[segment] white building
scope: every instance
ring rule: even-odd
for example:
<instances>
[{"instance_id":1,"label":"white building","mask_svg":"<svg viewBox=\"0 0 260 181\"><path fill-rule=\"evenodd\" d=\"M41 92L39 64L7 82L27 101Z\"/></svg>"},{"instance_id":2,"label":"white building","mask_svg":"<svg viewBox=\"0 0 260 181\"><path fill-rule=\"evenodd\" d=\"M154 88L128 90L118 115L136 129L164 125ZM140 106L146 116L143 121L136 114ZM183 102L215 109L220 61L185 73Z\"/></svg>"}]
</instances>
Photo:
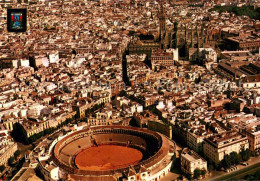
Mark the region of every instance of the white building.
<instances>
[{"instance_id":1,"label":"white building","mask_svg":"<svg viewBox=\"0 0 260 181\"><path fill-rule=\"evenodd\" d=\"M30 65L29 60L25 59L21 59L20 62L20 66L27 67L31 66Z\"/></svg>"},{"instance_id":2,"label":"white building","mask_svg":"<svg viewBox=\"0 0 260 181\"><path fill-rule=\"evenodd\" d=\"M173 60L178 61L179 59L178 48L175 49L171 48L169 49L168 49L165 51L171 53L172 51L173 55Z\"/></svg>"},{"instance_id":3,"label":"white building","mask_svg":"<svg viewBox=\"0 0 260 181\"><path fill-rule=\"evenodd\" d=\"M19 66L18 60L12 60L12 64L14 68L18 68Z\"/></svg>"},{"instance_id":4,"label":"white building","mask_svg":"<svg viewBox=\"0 0 260 181\"><path fill-rule=\"evenodd\" d=\"M187 149L189 148L184 148L181 154L181 169L184 173L193 175L194 174L194 170L198 169L207 171L207 161L205 160L201 157L195 152L192 150Z\"/></svg>"},{"instance_id":5,"label":"white building","mask_svg":"<svg viewBox=\"0 0 260 181\"><path fill-rule=\"evenodd\" d=\"M241 152L241 151L249 148L249 142L247 137L235 131L228 131L223 133L204 139L203 149L204 155L214 162L219 163L223 159L225 155L229 155L232 152L237 152L237 153Z\"/></svg>"},{"instance_id":6,"label":"white building","mask_svg":"<svg viewBox=\"0 0 260 181\"><path fill-rule=\"evenodd\" d=\"M54 52L56 53L50 53L49 56L50 63L58 63L59 61L59 56L58 52Z\"/></svg>"}]
</instances>

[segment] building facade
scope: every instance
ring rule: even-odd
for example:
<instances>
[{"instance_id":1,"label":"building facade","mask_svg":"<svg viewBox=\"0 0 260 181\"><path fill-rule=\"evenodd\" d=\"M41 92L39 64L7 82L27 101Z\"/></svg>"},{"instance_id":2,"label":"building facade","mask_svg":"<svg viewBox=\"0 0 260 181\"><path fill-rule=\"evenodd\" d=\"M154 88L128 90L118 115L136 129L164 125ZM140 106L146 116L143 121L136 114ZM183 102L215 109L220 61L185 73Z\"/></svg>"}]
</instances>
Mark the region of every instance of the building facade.
<instances>
[{"instance_id":1,"label":"building facade","mask_svg":"<svg viewBox=\"0 0 260 181\"><path fill-rule=\"evenodd\" d=\"M181 169L185 174L189 174L193 175L194 174L194 170L198 169L207 171L207 161L205 160L201 157L195 152L192 150L187 149L189 148L184 148L181 154Z\"/></svg>"},{"instance_id":2,"label":"building facade","mask_svg":"<svg viewBox=\"0 0 260 181\"><path fill-rule=\"evenodd\" d=\"M151 60L152 66L153 68L155 63L156 64L167 66L173 66L174 64L173 54L171 53L166 52L160 49L159 49L152 51Z\"/></svg>"},{"instance_id":3,"label":"building facade","mask_svg":"<svg viewBox=\"0 0 260 181\"><path fill-rule=\"evenodd\" d=\"M15 151L17 151L18 147L17 149L17 143L12 143L8 145L5 145L3 149L0 150L1 154L0 152L0 165L6 165L8 161L8 159L14 155Z\"/></svg>"},{"instance_id":4,"label":"building facade","mask_svg":"<svg viewBox=\"0 0 260 181\"><path fill-rule=\"evenodd\" d=\"M239 133L235 131L228 131L223 133L206 138L203 147L203 151L206 157L207 157L211 160L216 163L218 163L223 159L225 155L229 155L232 152L237 152L237 153L241 152L241 151L249 148L249 145L248 138L240 133Z\"/></svg>"},{"instance_id":5,"label":"building facade","mask_svg":"<svg viewBox=\"0 0 260 181\"><path fill-rule=\"evenodd\" d=\"M244 132L246 135L249 141L250 149L250 150L254 152L254 151L259 152L260 150L260 125L255 125L257 126L252 126L245 129Z\"/></svg>"}]
</instances>

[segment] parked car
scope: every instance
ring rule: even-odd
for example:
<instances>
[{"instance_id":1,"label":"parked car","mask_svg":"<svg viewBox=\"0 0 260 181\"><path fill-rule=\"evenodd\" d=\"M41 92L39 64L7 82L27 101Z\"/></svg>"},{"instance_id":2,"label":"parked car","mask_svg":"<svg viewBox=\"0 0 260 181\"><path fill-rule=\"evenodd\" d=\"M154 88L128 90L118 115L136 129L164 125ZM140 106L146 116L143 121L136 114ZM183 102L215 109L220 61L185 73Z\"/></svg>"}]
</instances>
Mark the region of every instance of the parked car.
<instances>
[{"instance_id":1,"label":"parked car","mask_svg":"<svg viewBox=\"0 0 260 181\"><path fill-rule=\"evenodd\" d=\"M241 165L246 166L249 164L246 162L242 162Z\"/></svg>"},{"instance_id":2,"label":"parked car","mask_svg":"<svg viewBox=\"0 0 260 181\"><path fill-rule=\"evenodd\" d=\"M225 169L225 172L229 173L230 171L230 169Z\"/></svg>"},{"instance_id":3,"label":"parked car","mask_svg":"<svg viewBox=\"0 0 260 181\"><path fill-rule=\"evenodd\" d=\"M235 166L231 166L230 170L233 171L237 170L237 167Z\"/></svg>"}]
</instances>

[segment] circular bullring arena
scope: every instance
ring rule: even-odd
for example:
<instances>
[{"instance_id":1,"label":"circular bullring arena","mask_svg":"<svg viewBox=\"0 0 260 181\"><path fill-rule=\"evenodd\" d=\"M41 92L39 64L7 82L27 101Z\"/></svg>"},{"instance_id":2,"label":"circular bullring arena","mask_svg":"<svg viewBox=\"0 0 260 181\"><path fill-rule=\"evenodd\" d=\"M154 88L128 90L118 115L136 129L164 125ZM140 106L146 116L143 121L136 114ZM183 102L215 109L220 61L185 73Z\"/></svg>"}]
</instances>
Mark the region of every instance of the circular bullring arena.
<instances>
[{"instance_id":1,"label":"circular bullring arena","mask_svg":"<svg viewBox=\"0 0 260 181\"><path fill-rule=\"evenodd\" d=\"M75 161L76 166L80 169L85 170L106 170L117 169L123 166L128 165L134 165L138 163L142 160L142 152L136 149L129 147L125 146L111 145L101 145L99 146L98 146L87 148L83 150L76 156Z\"/></svg>"},{"instance_id":2,"label":"circular bullring arena","mask_svg":"<svg viewBox=\"0 0 260 181\"><path fill-rule=\"evenodd\" d=\"M140 179L151 180L159 180L161 175L157 173L162 171L161 178L169 172L171 165L171 158L174 153L175 145L171 140L161 134L149 130L131 127L117 126L99 126L77 131L68 135L59 140L53 148L51 159L64 175L75 180L88 179L114 180L117 179L136 180Z\"/></svg>"}]
</instances>

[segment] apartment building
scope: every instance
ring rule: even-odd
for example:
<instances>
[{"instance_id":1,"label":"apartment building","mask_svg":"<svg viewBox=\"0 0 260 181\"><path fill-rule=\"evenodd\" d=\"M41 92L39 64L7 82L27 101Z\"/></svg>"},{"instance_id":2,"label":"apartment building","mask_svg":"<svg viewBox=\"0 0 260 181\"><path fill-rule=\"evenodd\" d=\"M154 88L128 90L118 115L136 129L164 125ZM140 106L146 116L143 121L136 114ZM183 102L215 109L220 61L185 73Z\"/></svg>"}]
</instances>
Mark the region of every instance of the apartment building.
<instances>
[{"instance_id":1,"label":"apartment building","mask_svg":"<svg viewBox=\"0 0 260 181\"><path fill-rule=\"evenodd\" d=\"M220 162L224 157L224 155L228 155L232 152L237 152L237 153L241 152L241 151L249 148L249 142L247 137L235 131L228 131L209 137L204 140L203 151L206 157L207 157L211 160L216 163Z\"/></svg>"},{"instance_id":2,"label":"apartment building","mask_svg":"<svg viewBox=\"0 0 260 181\"><path fill-rule=\"evenodd\" d=\"M193 175L194 174L194 170L198 169L207 171L207 161L205 160L201 157L195 152L194 151L187 148L184 148L181 154L181 169L184 173Z\"/></svg>"}]
</instances>

